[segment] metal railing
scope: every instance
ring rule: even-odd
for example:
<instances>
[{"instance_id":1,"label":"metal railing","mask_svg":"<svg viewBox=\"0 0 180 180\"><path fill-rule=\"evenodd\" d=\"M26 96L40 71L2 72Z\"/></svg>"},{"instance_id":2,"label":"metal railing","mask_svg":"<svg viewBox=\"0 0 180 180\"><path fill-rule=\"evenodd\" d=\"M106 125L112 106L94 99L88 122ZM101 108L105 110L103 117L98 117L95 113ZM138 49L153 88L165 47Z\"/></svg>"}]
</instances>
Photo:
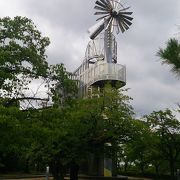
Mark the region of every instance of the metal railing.
<instances>
[{"instance_id":1,"label":"metal railing","mask_svg":"<svg viewBox=\"0 0 180 180\"><path fill-rule=\"evenodd\" d=\"M107 63L102 61L97 61L97 62L83 72L81 74L77 75L77 80L79 80L79 83L80 87L86 86L88 87L99 81L112 80L120 81L124 83L126 82L126 67L122 65L118 64L111 63Z\"/></svg>"}]
</instances>

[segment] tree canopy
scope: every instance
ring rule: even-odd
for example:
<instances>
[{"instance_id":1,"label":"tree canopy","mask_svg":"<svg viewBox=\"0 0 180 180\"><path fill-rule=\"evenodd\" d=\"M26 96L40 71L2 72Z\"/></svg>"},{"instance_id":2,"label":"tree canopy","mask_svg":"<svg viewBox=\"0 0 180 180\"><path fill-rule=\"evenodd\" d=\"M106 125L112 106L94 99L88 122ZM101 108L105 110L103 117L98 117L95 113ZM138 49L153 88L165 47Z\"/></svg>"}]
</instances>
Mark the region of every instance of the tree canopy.
<instances>
[{"instance_id":1,"label":"tree canopy","mask_svg":"<svg viewBox=\"0 0 180 180\"><path fill-rule=\"evenodd\" d=\"M161 47L157 53L157 55L161 58L162 62L162 64L167 64L171 66L171 71L177 75L179 76L180 74L180 44L178 40L174 38L173 38L169 40L168 40L166 44L166 47L164 49L162 48Z\"/></svg>"},{"instance_id":2,"label":"tree canopy","mask_svg":"<svg viewBox=\"0 0 180 180\"><path fill-rule=\"evenodd\" d=\"M40 172L44 171L45 166L49 165L54 178L58 180L63 179L67 169L70 169L70 178L76 180L79 167L94 153L96 158L112 157L114 170L113 174L117 175L118 173L135 171L144 175L148 172L159 174L170 174L173 180L175 177L175 172L180 166L180 123L178 117L173 114L172 110L168 109L159 111L155 111L141 118L136 119L130 102L132 98L126 95L126 90L118 89L107 83L103 88L92 88L92 93L89 98L79 99L77 96L77 82L70 79L71 74L67 72L63 64L51 65L47 64L45 51L49 43L49 38L41 36L41 33L30 19L18 16L12 19L8 17L0 19L0 88L1 92L0 97L0 173L4 173L10 171L26 171L31 170L35 172ZM19 100L26 97L20 93L22 89L27 87L30 81L42 76L46 83L48 99L52 103L49 107L46 102L40 109L36 108L32 108L21 110ZM165 63L168 59L173 58L172 62L175 72L179 72L179 46L178 41L171 39L165 50L161 49L158 55L163 57ZM10 105L6 104L11 101ZM180 112L179 108L176 113Z\"/></svg>"},{"instance_id":3,"label":"tree canopy","mask_svg":"<svg viewBox=\"0 0 180 180\"><path fill-rule=\"evenodd\" d=\"M146 116L148 122L151 128L152 129L159 140L159 142L155 145L158 146L159 150L162 154L165 160L168 160L171 173L172 180L173 179L175 178L174 175L177 162L178 158L180 154L180 122L172 112L170 109L167 109L163 111L152 112L149 116Z\"/></svg>"},{"instance_id":4,"label":"tree canopy","mask_svg":"<svg viewBox=\"0 0 180 180\"><path fill-rule=\"evenodd\" d=\"M36 78L45 75L48 65L46 60L46 56L45 51L50 42L48 37L43 37L40 31L39 31L31 20L25 17L17 16L11 19L10 17L0 18L0 88L4 90L9 92L16 93L17 86L20 87L20 81L23 86L25 79L24 77L23 82L21 76L26 76Z\"/></svg>"}]
</instances>

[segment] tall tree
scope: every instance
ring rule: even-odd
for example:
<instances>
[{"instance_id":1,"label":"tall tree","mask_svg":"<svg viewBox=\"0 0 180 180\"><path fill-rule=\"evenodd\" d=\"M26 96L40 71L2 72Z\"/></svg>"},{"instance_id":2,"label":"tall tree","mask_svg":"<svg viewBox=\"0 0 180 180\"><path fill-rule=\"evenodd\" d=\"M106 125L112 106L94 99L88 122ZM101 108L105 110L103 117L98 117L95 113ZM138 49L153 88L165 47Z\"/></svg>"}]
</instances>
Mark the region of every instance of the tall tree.
<instances>
[{"instance_id":1,"label":"tall tree","mask_svg":"<svg viewBox=\"0 0 180 180\"><path fill-rule=\"evenodd\" d=\"M24 113L20 111L17 107L10 107L6 108L6 107L0 105L0 135L1 139L0 144L0 172L10 172L18 169L18 162L21 157L24 147L26 147L26 143L24 138L23 129L22 127L24 123L24 119L26 119L26 117Z\"/></svg>"},{"instance_id":2,"label":"tall tree","mask_svg":"<svg viewBox=\"0 0 180 180\"><path fill-rule=\"evenodd\" d=\"M66 70L62 64L56 65L50 66L47 73L48 75L46 78L47 84L49 91L49 95L53 103L52 107L41 109L43 110L36 110L30 111L28 118L30 123L26 128L27 134L27 138L30 143L26 150L26 154L30 160L38 164L46 164L50 166L50 169L55 179L64 179L65 170L65 166L74 159L84 153L77 153L81 151L82 139L79 133L84 132L83 129L79 132L78 129L80 127L79 121L80 117L76 115L76 113L72 115L74 107L74 100L76 96L77 87L75 82L69 79L70 74Z\"/></svg>"},{"instance_id":3,"label":"tall tree","mask_svg":"<svg viewBox=\"0 0 180 180\"><path fill-rule=\"evenodd\" d=\"M117 154L119 150L119 145L129 141L132 137L132 123L133 119L132 117L134 113L133 110L132 106L130 104L130 100L133 99L126 95L127 90L119 89L115 88L117 87L113 87L108 83L100 90L99 97L97 100L99 102L101 109L101 114L103 115L104 119L104 130L103 135L104 133L104 137L103 146L105 142L109 147L105 148L104 154L105 153L106 158L112 158L112 160L113 166L112 164L113 175L117 175L117 167L118 161Z\"/></svg>"},{"instance_id":4,"label":"tall tree","mask_svg":"<svg viewBox=\"0 0 180 180\"><path fill-rule=\"evenodd\" d=\"M145 122L138 120L134 120L133 125L133 133L132 131L133 137L130 142L126 143L125 142L125 147L124 151L125 159L128 159L129 161L130 162L125 162L125 171L129 163L134 163L143 175L144 174L150 162L150 154L152 150L152 141L153 139L151 131L147 124Z\"/></svg>"},{"instance_id":5,"label":"tall tree","mask_svg":"<svg viewBox=\"0 0 180 180\"><path fill-rule=\"evenodd\" d=\"M171 39L167 41L167 45L164 49L160 48L157 54L161 59L162 60L162 64L167 64L171 66L171 71L177 75L180 76L180 44L178 40L173 38L174 39Z\"/></svg>"},{"instance_id":6,"label":"tall tree","mask_svg":"<svg viewBox=\"0 0 180 180\"><path fill-rule=\"evenodd\" d=\"M45 75L48 66L47 65L45 51L50 42L48 38L42 36L40 31L39 31L31 20L25 17L16 16L12 20L10 17L0 18L0 87L3 91L1 96L6 94L10 95L19 94L21 89L24 85L28 85L29 81L26 77L35 78Z\"/></svg>"},{"instance_id":7,"label":"tall tree","mask_svg":"<svg viewBox=\"0 0 180 180\"><path fill-rule=\"evenodd\" d=\"M158 149L163 155L164 159L168 161L170 169L171 177L174 180L175 178L175 169L178 157L180 156L180 122L172 112L172 111L168 109L164 111L159 111L151 113L150 115L146 116L147 122L149 123L150 127L157 136L159 139L159 141L157 145Z\"/></svg>"},{"instance_id":8,"label":"tall tree","mask_svg":"<svg viewBox=\"0 0 180 180\"><path fill-rule=\"evenodd\" d=\"M49 69L48 70L48 75L46 79L47 83L47 86L49 86L49 94L52 98L53 104L55 106L62 107L68 105L70 105L72 100L77 98L77 82L70 79L71 73L67 72L67 71L63 64L57 64L55 65L50 65Z\"/></svg>"},{"instance_id":9,"label":"tall tree","mask_svg":"<svg viewBox=\"0 0 180 180\"><path fill-rule=\"evenodd\" d=\"M105 142L111 143L115 147L119 142L126 141L131 131L127 127L130 123L128 119L132 111L128 109L128 104L125 108L126 102L129 98L120 94L116 98L117 92L111 88L107 88L103 94L110 94L107 96L101 96L100 98L84 99L80 100L78 99L71 101L57 101L55 97L55 102L61 104L58 106L56 105L51 108L30 113L31 124L33 133L30 130L30 136L33 136L31 145L28 149L29 153L34 160L45 164L49 164L51 171L56 179L64 179L64 170L68 165L71 170L70 172L72 180L77 179L78 167L84 159L85 159L92 153L103 156L105 152L104 147ZM118 113L112 108L120 109ZM72 88L68 82L68 87ZM64 96L58 96L64 99ZM65 84L62 83L61 85L65 86ZM116 115L112 114L116 113Z\"/></svg>"}]
</instances>

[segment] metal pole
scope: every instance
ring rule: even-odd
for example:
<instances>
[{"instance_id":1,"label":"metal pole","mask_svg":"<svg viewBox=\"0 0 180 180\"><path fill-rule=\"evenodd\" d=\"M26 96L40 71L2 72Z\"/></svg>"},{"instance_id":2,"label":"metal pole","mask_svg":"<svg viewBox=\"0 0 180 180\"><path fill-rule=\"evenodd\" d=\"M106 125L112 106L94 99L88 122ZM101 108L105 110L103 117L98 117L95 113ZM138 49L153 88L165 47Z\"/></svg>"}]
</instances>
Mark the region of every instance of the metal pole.
<instances>
[{"instance_id":1,"label":"metal pole","mask_svg":"<svg viewBox=\"0 0 180 180\"><path fill-rule=\"evenodd\" d=\"M49 180L49 166L47 166L46 169L46 180Z\"/></svg>"},{"instance_id":2,"label":"metal pole","mask_svg":"<svg viewBox=\"0 0 180 180\"><path fill-rule=\"evenodd\" d=\"M112 63L112 36L110 27L107 27L109 28L105 29L104 38L104 46L105 58L107 63ZM105 18L105 28L107 25L106 19Z\"/></svg>"},{"instance_id":3,"label":"metal pole","mask_svg":"<svg viewBox=\"0 0 180 180\"><path fill-rule=\"evenodd\" d=\"M177 169L177 180L180 180L180 169Z\"/></svg>"}]
</instances>

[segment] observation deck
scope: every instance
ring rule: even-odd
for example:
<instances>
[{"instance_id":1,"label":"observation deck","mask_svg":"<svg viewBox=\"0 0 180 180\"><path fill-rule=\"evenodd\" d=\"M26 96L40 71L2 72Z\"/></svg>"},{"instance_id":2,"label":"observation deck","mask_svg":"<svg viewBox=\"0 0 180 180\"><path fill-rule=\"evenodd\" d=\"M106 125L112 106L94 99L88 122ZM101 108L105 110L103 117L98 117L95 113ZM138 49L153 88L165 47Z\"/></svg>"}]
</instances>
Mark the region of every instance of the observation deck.
<instances>
[{"instance_id":1,"label":"observation deck","mask_svg":"<svg viewBox=\"0 0 180 180\"><path fill-rule=\"evenodd\" d=\"M79 88L80 93L79 91L80 96L86 96L87 94L88 88L92 86L99 87L103 87L103 86L106 82L110 82L110 83L118 88L123 87L126 83L126 67L122 65L118 64L111 63L107 63L102 61L97 62L93 64L90 68L84 69L83 68L83 63L73 74L73 80L77 80Z\"/></svg>"},{"instance_id":2,"label":"observation deck","mask_svg":"<svg viewBox=\"0 0 180 180\"><path fill-rule=\"evenodd\" d=\"M104 49L104 36L101 36L90 42L89 43L86 50L85 58L82 64L75 70L71 79L76 80L78 84L80 97L86 96L90 87L103 87L106 82L110 83L117 88L123 87L126 83L126 67L120 64L117 64L117 44L114 37L112 39L112 45L111 49L112 53L112 62L110 63L106 61L106 57Z\"/></svg>"}]
</instances>

